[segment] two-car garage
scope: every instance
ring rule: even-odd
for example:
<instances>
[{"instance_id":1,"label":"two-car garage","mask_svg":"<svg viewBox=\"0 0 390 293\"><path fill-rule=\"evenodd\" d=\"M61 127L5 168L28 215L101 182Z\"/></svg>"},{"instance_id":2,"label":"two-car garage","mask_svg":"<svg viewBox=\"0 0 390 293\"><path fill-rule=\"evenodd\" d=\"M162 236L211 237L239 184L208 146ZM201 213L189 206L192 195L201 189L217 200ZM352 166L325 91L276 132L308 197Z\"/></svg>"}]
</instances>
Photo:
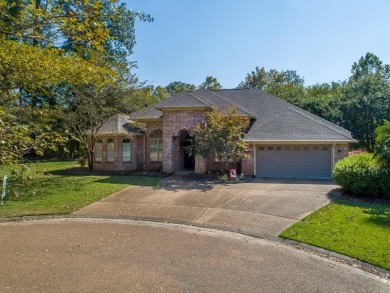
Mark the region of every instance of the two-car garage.
<instances>
[{"instance_id":1,"label":"two-car garage","mask_svg":"<svg viewBox=\"0 0 390 293\"><path fill-rule=\"evenodd\" d=\"M256 145L255 158L255 173L256 177L287 178L331 178L332 160L332 145L280 145Z\"/></svg>"}]
</instances>

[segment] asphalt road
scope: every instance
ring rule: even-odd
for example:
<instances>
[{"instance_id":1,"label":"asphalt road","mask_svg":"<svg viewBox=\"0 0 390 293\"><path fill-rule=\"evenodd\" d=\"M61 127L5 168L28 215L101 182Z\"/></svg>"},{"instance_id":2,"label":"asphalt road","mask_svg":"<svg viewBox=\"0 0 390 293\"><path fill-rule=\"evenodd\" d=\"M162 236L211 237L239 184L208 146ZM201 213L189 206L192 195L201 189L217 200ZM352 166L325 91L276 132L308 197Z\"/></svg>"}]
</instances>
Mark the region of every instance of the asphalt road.
<instances>
[{"instance_id":1,"label":"asphalt road","mask_svg":"<svg viewBox=\"0 0 390 293\"><path fill-rule=\"evenodd\" d=\"M390 292L389 282L355 268L283 245L279 243L232 233L189 226L159 223L139 222L127 220L73 219L53 219L47 220L0 223L0 292Z\"/></svg>"}]
</instances>

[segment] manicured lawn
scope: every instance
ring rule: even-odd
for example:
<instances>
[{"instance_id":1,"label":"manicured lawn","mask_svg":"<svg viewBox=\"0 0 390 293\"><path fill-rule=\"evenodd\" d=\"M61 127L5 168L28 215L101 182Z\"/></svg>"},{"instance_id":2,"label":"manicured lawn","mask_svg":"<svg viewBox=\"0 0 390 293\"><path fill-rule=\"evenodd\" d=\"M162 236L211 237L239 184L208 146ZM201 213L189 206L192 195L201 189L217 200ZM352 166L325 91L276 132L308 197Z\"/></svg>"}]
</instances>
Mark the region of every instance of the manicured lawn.
<instances>
[{"instance_id":1,"label":"manicured lawn","mask_svg":"<svg viewBox=\"0 0 390 293\"><path fill-rule=\"evenodd\" d=\"M347 199L338 199L310 215L282 232L279 236L299 241L340 253L383 268L390 270L390 205L386 204L377 204L361 202Z\"/></svg>"},{"instance_id":2,"label":"manicured lawn","mask_svg":"<svg viewBox=\"0 0 390 293\"><path fill-rule=\"evenodd\" d=\"M76 166L74 162L64 161L51 161L32 165L31 171L29 173L34 179L28 181L29 186L26 186L19 196L14 196L14 191L18 190L8 168L4 166L0 169L0 177L2 180L4 173L9 176L8 192L3 206L0 206L0 217L11 217L27 215L52 214L67 214L79 209L89 204L105 197L130 185L156 186L163 177L150 177L123 175L102 176L100 175L73 175L65 170Z\"/></svg>"}]
</instances>

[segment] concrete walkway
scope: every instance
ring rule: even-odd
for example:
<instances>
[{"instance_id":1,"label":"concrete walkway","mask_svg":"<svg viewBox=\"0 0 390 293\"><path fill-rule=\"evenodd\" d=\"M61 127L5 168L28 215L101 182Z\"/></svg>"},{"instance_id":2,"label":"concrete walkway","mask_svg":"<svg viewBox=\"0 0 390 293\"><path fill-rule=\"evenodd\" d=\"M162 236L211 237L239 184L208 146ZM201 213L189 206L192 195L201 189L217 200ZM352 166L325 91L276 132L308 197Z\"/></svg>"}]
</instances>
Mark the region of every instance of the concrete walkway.
<instances>
[{"instance_id":1,"label":"concrete walkway","mask_svg":"<svg viewBox=\"0 0 390 293\"><path fill-rule=\"evenodd\" d=\"M72 214L74 216L81 217L118 218L152 220L165 222L189 224L198 226L222 229L272 239L276 238L280 232L305 216L326 204L340 193L338 187L332 181L320 180L265 180L257 179L251 182L234 184L217 184L204 179L196 180L178 176L172 176L163 180L159 188L132 186L124 189L98 202L92 204Z\"/></svg>"}]
</instances>

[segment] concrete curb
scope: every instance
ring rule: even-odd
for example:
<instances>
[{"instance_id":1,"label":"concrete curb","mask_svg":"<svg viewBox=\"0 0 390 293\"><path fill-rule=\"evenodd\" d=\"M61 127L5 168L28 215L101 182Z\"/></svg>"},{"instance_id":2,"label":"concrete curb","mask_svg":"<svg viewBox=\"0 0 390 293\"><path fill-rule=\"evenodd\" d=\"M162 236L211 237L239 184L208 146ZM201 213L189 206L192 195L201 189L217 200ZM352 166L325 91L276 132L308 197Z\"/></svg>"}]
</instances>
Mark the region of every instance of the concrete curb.
<instances>
[{"instance_id":1,"label":"concrete curb","mask_svg":"<svg viewBox=\"0 0 390 293\"><path fill-rule=\"evenodd\" d=\"M318 247L292 240L279 237L263 236L253 234L234 229L212 225L200 225L187 221L162 221L154 218L136 217L113 217L89 216L65 214L56 214L54 215L41 215L27 216L8 218L0 218L0 223L7 223L38 220L67 218L68 219L92 219L115 220L127 220L143 222L174 224L178 224L196 227L235 233L241 235L269 241L291 247L309 253L341 263L345 264L390 281L390 271L364 262L345 255Z\"/></svg>"}]
</instances>

